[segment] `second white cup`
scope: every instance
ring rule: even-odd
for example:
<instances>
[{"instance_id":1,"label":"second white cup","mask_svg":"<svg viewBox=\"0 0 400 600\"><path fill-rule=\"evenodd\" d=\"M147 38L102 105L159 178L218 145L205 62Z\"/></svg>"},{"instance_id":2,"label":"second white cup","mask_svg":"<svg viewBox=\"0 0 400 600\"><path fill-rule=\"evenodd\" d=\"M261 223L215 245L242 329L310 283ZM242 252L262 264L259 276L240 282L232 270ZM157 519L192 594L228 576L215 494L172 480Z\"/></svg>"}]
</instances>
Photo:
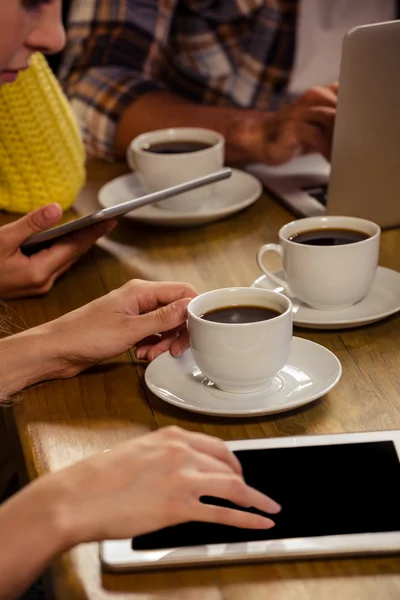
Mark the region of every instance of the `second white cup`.
<instances>
[{"instance_id":1,"label":"second white cup","mask_svg":"<svg viewBox=\"0 0 400 600\"><path fill-rule=\"evenodd\" d=\"M136 137L129 146L127 152L127 161L130 167L136 172L141 183L150 192L155 192L220 170L224 163L224 137L215 131L201 128L172 128L149 132ZM213 186L209 185L196 190L190 191L159 202L159 206L167 209L180 211L193 209L201 205L211 197Z\"/></svg>"},{"instance_id":2,"label":"second white cup","mask_svg":"<svg viewBox=\"0 0 400 600\"><path fill-rule=\"evenodd\" d=\"M290 300L284 296L275 292L253 288L225 288L204 293L192 300L188 307L188 324L191 347L194 360L201 371L220 389L228 392L245 393L252 392L265 388L285 365L289 355L292 337L292 306ZM230 307L259 307L276 311L276 316L255 322L238 323L207 321L203 316L215 310Z\"/></svg>"},{"instance_id":3,"label":"second white cup","mask_svg":"<svg viewBox=\"0 0 400 600\"><path fill-rule=\"evenodd\" d=\"M353 217L333 216L305 218L290 222L279 230L279 244L267 244L262 246L257 253L257 262L261 270L273 281L284 288L291 297L295 297L313 308L320 310L335 310L344 309L356 303L366 296L373 282L378 264L380 236L380 229L378 225L368 220ZM332 245L316 245L310 242L297 243L301 235L323 233L329 231L349 236L358 234L361 241ZM276 252L282 259L286 280L281 279L264 265L263 258L267 252Z\"/></svg>"}]
</instances>

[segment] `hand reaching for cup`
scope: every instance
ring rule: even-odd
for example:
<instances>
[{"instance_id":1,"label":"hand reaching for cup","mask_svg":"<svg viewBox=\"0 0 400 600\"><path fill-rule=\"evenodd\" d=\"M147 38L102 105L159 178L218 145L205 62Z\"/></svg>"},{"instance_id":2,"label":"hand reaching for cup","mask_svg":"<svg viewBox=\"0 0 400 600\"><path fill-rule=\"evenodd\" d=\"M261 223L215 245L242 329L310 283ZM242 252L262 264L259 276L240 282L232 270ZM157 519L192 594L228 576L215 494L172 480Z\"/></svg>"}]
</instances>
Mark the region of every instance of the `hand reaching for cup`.
<instances>
[{"instance_id":1,"label":"hand reaching for cup","mask_svg":"<svg viewBox=\"0 0 400 600\"><path fill-rule=\"evenodd\" d=\"M170 282L149 282L138 280L132 280L120 288L88 304L57 319L2 340L1 345L8 358L8 364L2 381L4 394L12 394L36 382L50 379L71 377L97 363L116 356L135 346L138 358L152 360L162 353L169 350L173 356L178 356L187 349L189 342L186 326L187 304L197 294L190 284Z\"/></svg>"},{"instance_id":2,"label":"hand reaching for cup","mask_svg":"<svg viewBox=\"0 0 400 600\"><path fill-rule=\"evenodd\" d=\"M139 358L151 360L169 349L174 356L179 356L189 345L188 335L186 327L187 305L196 294L195 290L188 284L171 282L150 282L139 280L132 280L120 288L54 321L42 326L57 348L57 356L62 357L68 376L73 375L94 364L122 353L133 346L137 346L136 354Z\"/></svg>"}]
</instances>

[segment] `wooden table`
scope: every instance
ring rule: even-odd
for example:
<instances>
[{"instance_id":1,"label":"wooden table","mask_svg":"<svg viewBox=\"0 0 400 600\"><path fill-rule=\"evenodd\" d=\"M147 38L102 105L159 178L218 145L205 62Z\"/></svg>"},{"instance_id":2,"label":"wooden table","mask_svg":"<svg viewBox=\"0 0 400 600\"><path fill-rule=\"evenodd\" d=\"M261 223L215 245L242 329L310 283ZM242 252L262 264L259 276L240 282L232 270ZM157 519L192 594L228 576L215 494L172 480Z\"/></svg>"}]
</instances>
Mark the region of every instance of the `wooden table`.
<instances>
[{"instance_id":1,"label":"wooden table","mask_svg":"<svg viewBox=\"0 0 400 600\"><path fill-rule=\"evenodd\" d=\"M400 320L398 316L364 328L332 332L297 329L296 334L323 344L337 355L343 366L343 377L338 386L324 398L302 409L276 416L236 420L198 416L169 406L149 393L143 382L144 364L136 364L130 353L70 380L50 382L36 386L23 394L23 401L13 410L29 474L32 478L60 468L123 440L161 426L177 424L194 431L203 431L227 439L250 438L400 428ZM46 298L10 303L15 323L31 326L56 317L105 293L133 277L190 281L201 292L218 287L250 284L259 274L255 261L256 250L263 243L276 241L278 229L294 217L265 194L254 206L232 218L201 228L174 230L147 227L124 221L113 234L115 240L131 245L135 268L129 271L103 250L96 248L59 281ZM400 557L265 564L121 575L101 574L97 544L79 546L55 562L52 573L58 600L94 599L99 600L256 600L260 599L287 600L397 600L400 596ZM380 265L400 270L400 233L400 229L383 232ZM94 194L103 182L124 171L124 167L92 163L89 168L89 182L83 193Z\"/></svg>"}]
</instances>

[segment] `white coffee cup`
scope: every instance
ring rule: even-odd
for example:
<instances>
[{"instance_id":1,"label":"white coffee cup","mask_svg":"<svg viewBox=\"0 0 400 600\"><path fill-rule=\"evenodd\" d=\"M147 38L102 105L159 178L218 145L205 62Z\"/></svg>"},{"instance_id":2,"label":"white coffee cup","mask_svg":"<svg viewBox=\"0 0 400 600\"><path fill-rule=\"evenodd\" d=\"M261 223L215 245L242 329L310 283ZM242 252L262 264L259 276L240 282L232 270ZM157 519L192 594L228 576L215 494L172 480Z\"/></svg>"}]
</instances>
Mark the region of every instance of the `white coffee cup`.
<instances>
[{"instance_id":1,"label":"white coffee cup","mask_svg":"<svg viewBox=\"0 0 400 600\"><path fill-rule=\"evenodd\" d=\"M379 255L380 229L378 225L370 221L354 217L327 216L300 219L289 223L279 230L279 244L266 244L259 249L256 259L261 270L274 282L281 286L292 297L296 297L313 308L321 310L336 310L346 308L363 299L367 294L373 282L378 264ZM291 241L291 237L302 232L325 228L332 229L356 230L369 235L367 239L352 243L332 246L312 245ZM282 259L286 280L281 279L263 265L263 257L268 252L276 252Z\"/></svg>"},{"instance_id":2,"label":"white coffee cup","mask_svg":"<svg viewBox=\"0 0 400 600\"><path fill-rule=\"evenodd\" d=\"M138 136L130 144L127 151L127 161L130 167L136 172L141 183L150 193L209 174L220 170L224 163L224 150L225 142L222 135L211 130L200 128L173 128L149 132ZM159 202L158 205L164 208L172 210L185 210L200 206L211 197L213 186L209 185L194 191L184 193ZM209 144L209 147L197 151L168 154L155 153L147 150L153 145L161 143L174 142L181 142L189 141Z\"/></svg>"},{"instance_id":3,"label":"white coffee cup","mask_svg":"<svg viewBox=\"0 0 400 600\"><path fill-rule=\"evenodd\" d=\"M292 306L290 300L281 294L271 291L253 288L225 288L208 292L198 296L188 304L188 327L193 358L199 369L220 389L229 392L244 393L253 392L267 387L286 363L289 355L292 337ZM200 317L206 313L216 309L236 305L259 306L273 309L279 312L279 316L263 321L230 324L208 321Z\"/></svg>"}]
</instances>

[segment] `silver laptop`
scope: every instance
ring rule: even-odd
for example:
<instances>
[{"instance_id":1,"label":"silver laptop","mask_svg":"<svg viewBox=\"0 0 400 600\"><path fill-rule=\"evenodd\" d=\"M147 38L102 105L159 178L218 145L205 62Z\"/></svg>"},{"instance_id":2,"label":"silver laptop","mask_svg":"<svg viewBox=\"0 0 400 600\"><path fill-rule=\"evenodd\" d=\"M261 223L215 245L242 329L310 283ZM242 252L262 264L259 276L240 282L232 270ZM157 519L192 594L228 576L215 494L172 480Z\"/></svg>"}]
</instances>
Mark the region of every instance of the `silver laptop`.
<instances>
[{"instance_id":1,"label":"silver laptop","mask_svg":"<svg viewBox=\"0 0 400 600\"><path fill-rule=\"evenodd\" d=\"M257 176L266 187L290 207L295 214L305 216L328 214L356 216L373 220L383 227L400 226L400 20L354 28L346 36L343 43L338 104L334 135L331 167L320 155L313 154L299 157L280 167L271 167L261 164L248 165L247 170Z\"/></svg>"}]
</instances>

